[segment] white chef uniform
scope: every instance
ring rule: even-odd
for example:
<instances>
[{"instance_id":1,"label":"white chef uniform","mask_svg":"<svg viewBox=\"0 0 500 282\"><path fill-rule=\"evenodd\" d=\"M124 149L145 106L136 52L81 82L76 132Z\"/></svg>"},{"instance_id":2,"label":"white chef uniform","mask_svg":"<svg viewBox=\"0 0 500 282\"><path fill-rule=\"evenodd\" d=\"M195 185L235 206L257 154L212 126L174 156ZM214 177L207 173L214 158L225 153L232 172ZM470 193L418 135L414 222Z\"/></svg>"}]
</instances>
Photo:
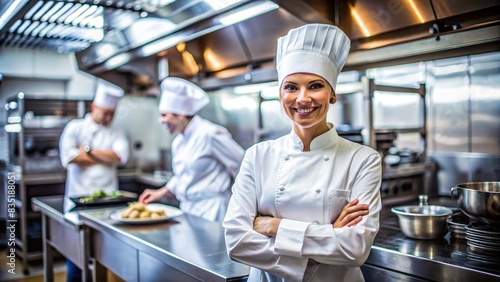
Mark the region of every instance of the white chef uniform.
<instances>
[{"instance_id":1,"label":"white chef uniform","mask_svg":"<svg viewBox=\"0 0 500 282\"><path fill-rule=\"evenodd\" d=\"M180 207L184 212L205 218L211 221L221 221L224 217L231 194L230 186L238 171L244 154L244 149L233 140L229 132L223 127L200 117L196 113L209 103L208 93L190 81L175 77L166 77L161 84L161 94L159 106L160 112L193 117L182 133L176 136L172 143L172 162L173 176L165 186L180 200Z\"/></svg>"},{"instance_id":2,"label":"white chef uniform","mask_svg":"<svg viewBox=\"0 0 500 282\"><path fill-rule=\"evenodd\" d=\"M233 188L233 194L223 225L226 230L226 244L233 259L252 266L248 281L364 281L359 265L363 264L369 254L371 246L379 227L378 213L381 208L379 189L381 181L380 156L375 150L340 138L330 123L331 130L313 139L310 152L303 152L303 144L294 131L287 135L276 140L260 143L248 149ZM370 213L364 216L362 221L353 227L333 228L332 224L346 204L356 198L362 203L368 204ZM261 215L282 218L276 238L269 238L253 230L254 217ZM307 266L309 258L316 260L320 265Z\"/></svg>"},{"instance_id":3,"label":"white chef uniform","mask_svg":"<svg viewBox=\"0 0 500 282\"><path fill-rule=\"evenodd\" d=\"M231 137L230 133L223 127L215 124L196 115L187 126L183 133L176 136L172 144L172 160L173 176L166 185L180 202L180 207L184 212L205 218L212 221L222 221L225 214L231 193L230 186L238 171L243 157L244 151Z\"/></svg>"},{"instance_id":4,"label":"white chef uniform","mask_svg":"<svg viewBox=\"0 0 500 282\"><path fill-rule=\"evenodd\" d=\"M379 227L379 212L381 208L379 189L381 182L381 157L375 150L349 141L338 136L332 124L328 123L329 130L311 140L310 151L304 151L304 145L294 130L288 135L275 140L257 144L247 150L233 189L233 193L223 225L226 230L226 245L231 258L251 266L249 281L364 281L360 267L367 258ZM278 40L277 53L278 82L280 86L288 75L298 73L311 73L322 77L335 89L338 76L349 54L350 39L336 26L321 24L308 24L291 30ZM359 198L359 203L369 205L369 211L356 226L336 228L332 225L344 206L355 198ZM253 223L256 216L269 216L282 219L275 237L267 237L253 230ZM308 265L309 258L319 263Z\"/></svg>"},{"instance_id":5,"label":"white chef uniform","mask_svg":"<svg viewBox=\"0 0 500 282\"><path fill-rule=\"evenodd\" d=\"M90 166L80 166L71 162L74 158L80 154L78 147L88 145L93 149L100 150L111 149L117 154L120 159L120 164L125 164L129 156L129 143L123 131L115 128L102 126L94 122L89 113L84 119L76 119L69 122L64 129L60 139L60 156L62 164L67 170L67 176L65 188L65 193L64 210L68 211L76 205L68 198L75 196L84 196L101 189L107 192L118 190L117 165L103 164L98 164ZM108 85L99 84L93 103L100 107L111 109L115 108L122 91Z\"/></svg>"}]
</instances>

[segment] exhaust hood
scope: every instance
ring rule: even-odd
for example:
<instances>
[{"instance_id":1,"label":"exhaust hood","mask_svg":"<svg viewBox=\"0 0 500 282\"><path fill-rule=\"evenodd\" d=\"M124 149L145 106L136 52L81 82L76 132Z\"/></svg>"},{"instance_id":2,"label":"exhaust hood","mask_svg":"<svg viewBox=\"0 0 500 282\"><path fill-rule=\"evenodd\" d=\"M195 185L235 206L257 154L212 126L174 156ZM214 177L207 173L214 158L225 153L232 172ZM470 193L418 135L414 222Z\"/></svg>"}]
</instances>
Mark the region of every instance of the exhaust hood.
<instances>
[{"instance_id":1,"label":"exhaust hood","mask_svg":"<svg viewBox=\"0 0 500 282\"><path fill-rule=\"evenodd\" d=\"M463 1L445 0L209 0L159 0L155 1L113 0L47 1L7 0L0 3L0 46L19 48L42 48L62 52L75 52L79 69L119 85L128 90L141 92L156 91L160 80L167 75L183 77L194 81L206 88L216 88L220 86L262 82L275 79L274 60L277 38L286 34L288 30L310 22L330 23L340 26L352 40L352 49L344 70L352 70L500 50L500 0Z\"/></svg>"}]
</instances>

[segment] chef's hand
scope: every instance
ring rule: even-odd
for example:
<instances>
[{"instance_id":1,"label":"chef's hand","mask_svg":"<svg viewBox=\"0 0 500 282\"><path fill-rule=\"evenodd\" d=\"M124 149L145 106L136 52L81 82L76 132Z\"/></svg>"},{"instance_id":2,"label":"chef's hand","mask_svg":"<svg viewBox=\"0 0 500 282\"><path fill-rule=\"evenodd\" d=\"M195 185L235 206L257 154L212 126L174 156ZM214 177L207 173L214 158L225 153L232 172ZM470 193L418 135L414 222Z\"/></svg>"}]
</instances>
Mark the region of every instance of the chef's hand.
<instances>
[{"instance_id":1,"label":"chef's hand","mask_svg":"<svg viewBox=\"0 0 500 282\"><path fill-rule=\"evenodd\" d=\"M146 204L160 201L163 197L167 196L168 197L173 197L173 195L167 187L161 187L163 188L155 189L145 189L145 190L139 197L139 202Z\"/></svg>"},{"instance_id":2,"label":"chef's hand","mask_svg":"<svg viewBox=\"0 0 500 282\"><path fill-rule=\"evenodd\" d=\"M267 216L257 216L254 221L253 228L255 231L259 233L268 237L275 237L277 233L277 232L281 219Z\"/></svg>"},{"instance_id":3,"label":"chef's hand","mask_svg":"<svg viewBox=\"0 0 500 282\"><path fill-rule=\"evenodd\" d=\"M359 199L355 199L350 202L344 207L336 220L334 221L333 226L334 228L338 228L346 226L350 227L355 225L361 221L363 216L368 214L368 210L369 206L365 204L359 204Z\"/></svg>"}]
</instances>

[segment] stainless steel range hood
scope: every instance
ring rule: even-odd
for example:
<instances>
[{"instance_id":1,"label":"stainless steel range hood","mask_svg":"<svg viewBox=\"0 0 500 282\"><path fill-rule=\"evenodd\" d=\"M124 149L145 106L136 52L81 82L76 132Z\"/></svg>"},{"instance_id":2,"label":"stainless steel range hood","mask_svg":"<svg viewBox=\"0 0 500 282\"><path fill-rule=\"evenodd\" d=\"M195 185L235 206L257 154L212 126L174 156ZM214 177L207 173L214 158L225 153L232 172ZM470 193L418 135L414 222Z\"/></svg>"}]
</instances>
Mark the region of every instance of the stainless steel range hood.
<instances>
[{"instance_id":1,"label":"stainless steel range hood","mask_svg":"<svg viewBox=\"0 0 500 282\"><path fill-rule=\"evenodd\" d=\"M500 0L463 1L445 0L234 0L168 0L151 2L147 1L87 0L78 2L82 5L97 5L104 20L102 40L87 41L68 35L47 39L51 44L43 45L44 40L29 38L30 34L13 30L14 20L26 19L29 5L33 6L40 2L64 7L73 1L42 1L10 0L6 2L27 2L13 18L5 23L0 32L0 43L4 46L54 48L83 42L89 45L86 49L74 50L80 69L131 90L156 92L159 81L167 75L180 76L196 81L205 88L216 88L222 85L241 84L273 80L275 76L274 61L277 38L284 35L288 30L309 22L331 23L340 26L352 40L352 50L344 70L363 69L380 66L500 50ZM0 11L5 10L8 5L1 4Z\"/></svg>"}]
</instances>

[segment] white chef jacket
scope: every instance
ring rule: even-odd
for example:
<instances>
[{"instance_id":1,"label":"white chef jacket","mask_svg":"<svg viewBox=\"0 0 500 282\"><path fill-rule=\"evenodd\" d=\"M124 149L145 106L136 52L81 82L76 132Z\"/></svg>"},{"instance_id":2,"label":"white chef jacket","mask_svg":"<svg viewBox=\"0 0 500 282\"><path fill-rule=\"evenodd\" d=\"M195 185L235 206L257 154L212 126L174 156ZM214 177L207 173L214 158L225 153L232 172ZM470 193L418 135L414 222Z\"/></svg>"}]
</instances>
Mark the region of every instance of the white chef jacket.
<instances>
[{"instance_id":1,"label":"white chef jacket","mask_svg":"<svg viewBox=\"0 0 500 282\"><path fill-rule=\"evenodd\" d=\"M123 131L115 128L107 127L98 124L94 122L88 113L84 119L76 119L69 122L64 129L59 142L60 152L60 156L62 164L67 170L67 176L65 188L65 195L64 210L67 211L74 207L74 203L69 200L70 197L88 195L100 189L110 193L118 189L117 165L103 164L98 164L90 166L80 166L74 163L69 162L80 154L78 147L81 146L90 145L92 149L102 150L111 149L117 154L120 159L120 164L125 164L129 156L129 143Z\"/></svg>"},{"instance_id":2,"label":"white chef jacket","mask_svg":"<svg viewBox=\"0 0 500 282\"><path fill-rule=\"evenodd\" d=\"M224 128L198 116L194 116L182 134L177 135L172 142L172 163L173 175L166 186L176 197L179 201L181 210L187 213L202 217L211 221L222 221L226 212L231 193L230 188L233 180L237 174L244 154L244 149L233 140L229 132Z\"/></svg>"},{"instance_id":3,"label":"white chef jacket","mask_svg":"<svg viewBox=\"0 0 500 282\"><path fill-rule=\"evenodd\" d=\"M381 182L381 157L377 152L369 147L353 143L339 136L331 123L330 130L314 139L308 152L303 152L303 143L293 130L290 134L275 140L258 143L247 150L244 159L232 190L233 194L223 224L228 252L232 259L251 266L249 281L364 281L360 268L369 255L372 244L379 228L379 213L381 206L379 190ZM356 198L362 203L369 205L369 213L354 227L333 228L332 224L346 204ZM269 216L282 219L275 238L265 236L253 230L253 224L255 216ZM321 264L307 266L309 257Z\"/></svg>"}]
</instances>

